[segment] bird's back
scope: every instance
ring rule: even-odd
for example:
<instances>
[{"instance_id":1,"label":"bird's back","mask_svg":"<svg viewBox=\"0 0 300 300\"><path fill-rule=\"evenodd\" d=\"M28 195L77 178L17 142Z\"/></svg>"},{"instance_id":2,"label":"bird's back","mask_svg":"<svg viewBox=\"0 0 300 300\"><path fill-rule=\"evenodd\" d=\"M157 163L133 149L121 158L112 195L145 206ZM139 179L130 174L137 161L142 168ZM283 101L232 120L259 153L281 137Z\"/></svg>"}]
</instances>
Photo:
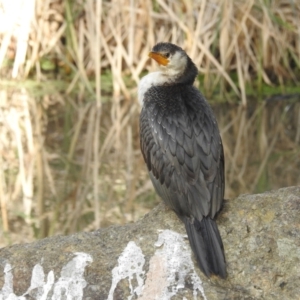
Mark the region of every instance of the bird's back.
<instances>
[{"instance_id":1,"label":"bird's back","mask_svg":"<svg viewBox=\"0 0 300 300\"><path fill-rule=\"evenodd\" d=\"M191 85L166 85L164 86L153 86L145 93L143 109L141 113L140 122L141 149L149 170L151 178L157 191L164 201L174 209L179 216L197 217L200 221L204 215L214 217L221 207L224 195L224 161L222 144L216 121L210 107L199 91Z\"/></svg>"}]
</instances>

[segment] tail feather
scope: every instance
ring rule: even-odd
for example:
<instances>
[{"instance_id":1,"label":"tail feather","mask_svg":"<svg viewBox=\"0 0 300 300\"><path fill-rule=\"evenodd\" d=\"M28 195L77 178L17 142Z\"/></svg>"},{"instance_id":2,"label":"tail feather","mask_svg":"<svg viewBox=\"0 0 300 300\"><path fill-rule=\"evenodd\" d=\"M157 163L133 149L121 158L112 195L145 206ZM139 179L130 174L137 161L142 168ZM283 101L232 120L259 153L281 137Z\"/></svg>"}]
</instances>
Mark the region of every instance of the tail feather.
<instances>
[{"instance_id":1,"label":"tail feather","mask_svg":"<svg viewBox=\"0 0 300 300\"><path fill-rule=\"evenodd\" d=\"M203 273L208 277L213 274L217 275L223 278L227 277L226 276L226 265L225 260L224 249L221 237L215 221L208 217L206 217L199 221L196 218L192 224L187 217L184 221L190 244L193 251L196 256L199 266Z\"/></svg>"}]
</instances>

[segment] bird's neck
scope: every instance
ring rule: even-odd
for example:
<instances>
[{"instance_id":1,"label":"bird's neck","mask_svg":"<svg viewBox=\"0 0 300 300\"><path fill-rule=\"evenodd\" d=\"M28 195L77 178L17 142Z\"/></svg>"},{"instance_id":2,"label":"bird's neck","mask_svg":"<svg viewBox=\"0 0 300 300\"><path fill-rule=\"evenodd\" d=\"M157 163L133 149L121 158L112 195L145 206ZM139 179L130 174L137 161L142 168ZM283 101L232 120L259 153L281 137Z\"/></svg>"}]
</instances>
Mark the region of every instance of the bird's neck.
<instances>
[{"instance_id":1,"label":"bird's neck","mask_svg":"<svg viewBox=\"0 0 300 300\"><path fill-rule=\"evenodd\" d=\"M190 58L188 58L187 64L184 70L179 74L178 75L175 80L174 83L179 84L191 85L194 83L195 79L198 74L198 70L197 68Z\"/></svg>"},{"instance_id":2,"label":"bird's neck","mask_svg":"<svg viewBox=\"0 0 300 300\"><path fill-rule=\"evenodd\" d=\"M153 86L158 86L162 85L167 84L170 82L170 78L160 71L156 71L158 72L152 72L142 78L141 79L138 85L138 99L141 106L143 106L144 96L147 91Z\"/></svg>"},{"instance_id":3,"label":"bird's neck","mask_svg":"<svg viewBox=\"0 0 300 300\"><path fill-rule=\"evenodd\" d=\"M182 84L180 85L192 85L198 73L197 69L193 62L189 58L187 65L183 71L176 69L163 69L159 71L150 73L142 78L139 83L138 88L138 99L141 106L143 106L144 96L148 89L153 86L172 85Z\"/></svg>"}]
</instances>

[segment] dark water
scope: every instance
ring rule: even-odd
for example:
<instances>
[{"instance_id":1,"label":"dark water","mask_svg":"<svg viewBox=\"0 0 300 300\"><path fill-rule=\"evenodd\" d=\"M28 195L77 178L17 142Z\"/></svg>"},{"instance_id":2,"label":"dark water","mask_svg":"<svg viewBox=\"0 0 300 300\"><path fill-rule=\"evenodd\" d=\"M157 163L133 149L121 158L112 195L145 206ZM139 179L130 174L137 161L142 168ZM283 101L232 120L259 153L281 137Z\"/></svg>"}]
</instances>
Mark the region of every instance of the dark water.
<instances>
[{"instance_id":1,"label":"dark water","mask_svg":"<svg viewBox=\"0 0 300 300\"><path fill-rule=\"evenodd\" d=\"M230 199L246 193L259 193L288 186L300 185L300 96L291 96L273 97L259 103L250 100L247 108L237 104L213 104L212 106L219 124L223 141L225 156L226 180L225 198ZM122 182L126 194L120 202L121 210L133 214L132 220L136 220L145 212L144 208L151 209L160 201L155 194L147 173L139 148L138 123L138 112L135 112L131 120L132 136L132 142L128 142L124 137L124 131L120 135L122 156L127 155L127 163L121 168L126 169L127 179L118 177L118 183ZM121 166L120 151L116 150L116 156L115 163L108 163L106 173ZM113 194L108 201L114 209L117 195ZM128 151L128 144L132 145L132 155Z\"/></svg>"},{"instance_id":2,"label":"dark water","mask_svg":"<svg viewBox=\"0 0 300 300\"><path fill-rule=\"evenodd\" d=\"M226 196L230 198L237 196L242 193L255 193L287 186L300 185L300 99L299 95L292 96L279 96L270 98L259 104L250 103L246 109L238 105L224 105L212 106L215 112L221 129L221 133L223 140L226 163Z\"/></svg>"},{"instance_id":3,"label":"dark water","mask_svg":"<svg viewBox=\"0 0 300 300\"><path fill-rule=\"evenodd\" d=\"M287 186L300 185L300 95L287 95L285 96L274 96L259 103L254 99L250 99L246 108L238 104L212 104L221 132L225 155L226 177L226 197L231 198L244 193L255 193ZM110 194L112 198L112 204L114 198L123 196L121 192L109 192L109 184L113 190L117 186L121 187L124 193L128 193L129 184L133 190L130 197L131 201L135 201L136 197L146 195L139 189L149 180L139 148L139 134L138 130L139 114L139 108L133 109L132 103L114 104L108 103L103 106L101 121L101 140L99 146L102 152L100 177L109 178L103 185L103 192ZM72 126L78 122L78 111L69 111L66 107L60 112L61 118L57 113L60 109L56 107L54 111L54 118L57 125L49 121L47 136L48 148L57 149L62 153L68 150L68 139L72 138ZM86 151L86 134L89 130L89 113L82 125L81 135L78 141L73 159L79 168L87 166L82 166L82 159ZM68 136L62 131L68 122L69 124ZM61 136L59 142L51 138L52 134ZM145 191L153 193L151 184ZM128 180L129 176L135 180Z\"/></svg>"},{"instance_id":4,"label":"dark water","mask_svg":"<svg viewBox=\"0 0 300 300\"><path fill-rule=\"evenodd\" d=\"M42 91L39 95L30 96L23 92L14 91L0 93L2 118L5 122L0 123L3 151L2 175L6 183L5 197L10 200L7 204L10 225L15 223L23 214L23 187L30 179L32 215L36 220L44 218L36 231L41 237L54 234L97 229L100 225L95 223L95 210L100 212L101 226L135 221L155 206L160 200L156 196L145 167L139 147L139 108L135 99L124 101L108 101L103 104L98 136L95 132L97 122L95 118L96 104L82 95L69 96L56 92L51 95ZM300 96L273 97L260 103L251 100L246 108L236 104L212 104L221 130L225 155L226 179L225 198L232 198L245 193L257 193L288 186L300 185ZM24 150L23 160L17 155L18 151L15 134L12 128L20 133L20 142ZM17 186L20 163L25 165L23 182ZM96 169L94 161L96 139L99 144L99 163ZM18 128L8 125L18 111L19 117ZM30 233L33 228L23 222L22 226ZM33 139L34 151L30 151L30 143ZM33 169L26 168L31 162ZM42 226L46 229L40 234Z\"/></svg>"},{"instance_id":5,"label":"dark water","mask_svg":"<svg viewBox=\"0 0 300 300\"><path fill-rule=\"evenodd\" d=\"M258 193L287 186L300 185L300 96L287 95L289 96L274 96L259 103L256 99L250 99L246 108L238 104L216 104L212 105L218 121L222 136L225 155L226 181L225 198L233 198L245 193ZM137 219L154 206L160 201L155 194L139 149L139 134L138 127L140 109L133 98L132 101L110 101L103 104L100 128L99 148L100 152L99 160L98 187L101 215L101 224L124 223ZM56 179L57 195L55 202L67 210L72 212L74 220L81 219L87 226L93 217L95 206L93 197L95 182L93 175L94 168L93 151L95 140L95 123L91 122L95 108L93 103L74 98L64 99L64 106L57 103L53 108L49 107L47 125L45 145L50 153L55 154L59 159L49 161L49 165ZM76 141L73 145L73 156L69 155L80 117L83 121ZM48 199L50 193L46 193ZM85 207L87 212L83 213Z\"/></svg>"}]
</instances>

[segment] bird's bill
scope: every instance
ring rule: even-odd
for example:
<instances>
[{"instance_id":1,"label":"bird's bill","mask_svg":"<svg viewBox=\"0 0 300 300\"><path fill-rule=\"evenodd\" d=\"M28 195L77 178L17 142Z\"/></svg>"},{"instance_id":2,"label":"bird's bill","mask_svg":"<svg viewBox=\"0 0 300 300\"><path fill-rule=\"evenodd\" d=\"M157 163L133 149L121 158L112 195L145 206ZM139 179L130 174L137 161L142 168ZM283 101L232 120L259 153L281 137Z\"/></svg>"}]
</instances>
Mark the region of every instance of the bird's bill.
<instances>
[{"instance_id":1,"label":"bird's bill","mask_svg":"<svg viewBox=\"0 0 300 300\"><path fill-rule=\"evenodd\" d=\"M151 51L148 55L149 57L153 59L159 64L165 66L169 63L169 61L166 57L159 53L155 52L153 52Z\"/></svg>"}]
</instances>

